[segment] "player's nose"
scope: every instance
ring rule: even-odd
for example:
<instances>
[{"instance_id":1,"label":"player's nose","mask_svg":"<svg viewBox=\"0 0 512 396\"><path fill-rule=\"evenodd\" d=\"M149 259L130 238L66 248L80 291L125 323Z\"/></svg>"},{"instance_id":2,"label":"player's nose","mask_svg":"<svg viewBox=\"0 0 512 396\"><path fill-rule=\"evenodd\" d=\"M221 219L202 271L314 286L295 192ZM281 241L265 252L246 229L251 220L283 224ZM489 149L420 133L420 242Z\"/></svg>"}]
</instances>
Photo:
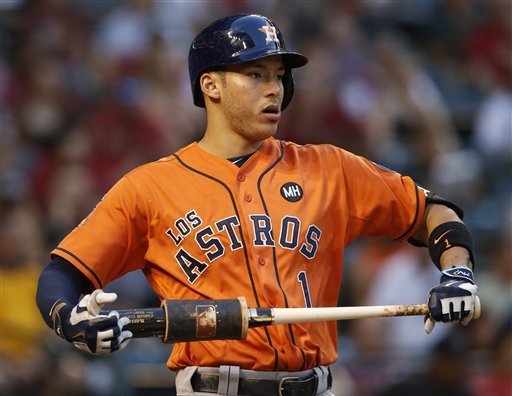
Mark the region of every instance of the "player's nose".
<instances>
[{"instance_id":1,"label":"player's nose","mask_svg":"<svg viewBox=\"0 0 512 396\"><path fill-rule=\"evenodd\" d=\"M267 82L266 80L264 94L265 92L265 97L277 98L281 98L284 90L283 85L281 80L276 78L269 78Z\"/></svg>"}]
</instances>

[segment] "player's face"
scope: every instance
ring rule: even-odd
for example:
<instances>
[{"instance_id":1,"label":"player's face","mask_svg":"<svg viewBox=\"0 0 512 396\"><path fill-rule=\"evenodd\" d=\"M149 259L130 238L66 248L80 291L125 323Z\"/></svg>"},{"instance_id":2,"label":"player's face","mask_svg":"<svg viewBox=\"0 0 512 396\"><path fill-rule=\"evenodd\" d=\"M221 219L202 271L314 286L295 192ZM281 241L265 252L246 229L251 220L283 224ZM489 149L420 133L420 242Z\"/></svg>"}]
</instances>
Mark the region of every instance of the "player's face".
<instances>
[{"instance_id":1,"label":"player's face","mask_svg":"<svg viewBox=\"0 0 512 396\"><path fill-rule=\"evenodd\" d=\"M225 73L220 102L224 116L231 130L247 141L260 141L275 135L281 115L280 110L284 92L282 80L285 71L280 55L270 57L241 64L228 66Z\"/></svg>"}]
</instances>

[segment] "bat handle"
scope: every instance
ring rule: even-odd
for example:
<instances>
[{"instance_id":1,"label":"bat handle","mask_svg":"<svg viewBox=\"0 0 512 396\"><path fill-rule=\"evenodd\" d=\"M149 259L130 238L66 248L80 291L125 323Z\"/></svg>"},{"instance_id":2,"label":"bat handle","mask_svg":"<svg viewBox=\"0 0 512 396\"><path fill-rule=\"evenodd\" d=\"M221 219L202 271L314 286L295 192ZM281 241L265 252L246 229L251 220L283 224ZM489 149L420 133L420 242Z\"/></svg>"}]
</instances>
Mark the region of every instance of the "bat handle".
<instances>
[{"instance_id":1,"label":"bat handle","mask_svg":"<svg viewBox=\"0 0 512 396\"><path fill-rule=\"evenodd\" d=\"M141 309L135 309L115 310L118 312L120 317L127 317L130 319L130 323L124 326L122 330L128 330L132 332L133 338L162 337L165 335L166 327L166 320L164 310L161 308L143 308ZM111 311L101 311L100 314L107 315Z\"/></svg>"}]
</instances>

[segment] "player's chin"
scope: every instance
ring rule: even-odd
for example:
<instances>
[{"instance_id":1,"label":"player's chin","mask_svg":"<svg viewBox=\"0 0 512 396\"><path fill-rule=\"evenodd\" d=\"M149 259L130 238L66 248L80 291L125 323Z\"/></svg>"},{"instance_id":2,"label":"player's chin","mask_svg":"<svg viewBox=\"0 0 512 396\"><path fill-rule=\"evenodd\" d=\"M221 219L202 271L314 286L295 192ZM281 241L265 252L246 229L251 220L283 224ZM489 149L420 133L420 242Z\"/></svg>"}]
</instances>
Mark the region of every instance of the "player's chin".
<instances>
[{"instance_id":1,"label":"player's chin","mask_svg":"<svg viewBox=\"0 0 512 396\"><path fill-rule=\"evenodd\" d=\"M268 128L263 128L253 135L255 141L259 141L264 140L268 138L273 137L277 134L277 124L276 126L272 128L266 127Z\"/></svg>"},{"instance_id":2,"label":"player's chin","mask_svg":"<svg viewBox=\"0 0 512 396\"><path fill-rule=\"evenodd\" d=\"M257 140L262 140L270 137L274 137L277 133L278 126L278 122L267 122L269 121L261 123L257 129L258 130L257 134L259 135L259 139Z\"/></svg>"}]
</instances>

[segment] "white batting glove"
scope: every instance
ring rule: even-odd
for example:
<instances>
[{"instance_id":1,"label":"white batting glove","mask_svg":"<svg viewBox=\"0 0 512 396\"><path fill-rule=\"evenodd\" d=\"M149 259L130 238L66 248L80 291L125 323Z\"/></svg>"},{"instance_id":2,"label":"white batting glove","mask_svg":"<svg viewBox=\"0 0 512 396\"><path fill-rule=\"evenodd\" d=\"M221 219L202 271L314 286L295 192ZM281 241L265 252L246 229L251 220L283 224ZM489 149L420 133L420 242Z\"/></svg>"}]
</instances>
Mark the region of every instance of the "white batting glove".
<instances>
[{"instance_id":1,"label":"white batting glove","mask_svg":"<svg viewBox=\"0 0 512 396\"><path fill-rule=\"evenodd\" d=\"M119 318L118 311L112 311L107 315L99 314L104 304L112 303L117 300L117 293L105 293L101 289L97 289L91 294L85 295L76 306L65 305L60 308L56 314L54 326L56 333L63 338L71 342L78 348L93 354L99 354L112 353L124 349L134 335L129 331L123 331L123 327L127 325L130 321L128 317Z\"/></svg>"},{"instance_id":2,"label":"white batting glove","mask_svg":"<svg viewBox=\"0 0 512 396\"><path fill-rule=\"evenodd\" d=\"M436 322L443 322L448 323L459 322L466 326L472 320L475 310L475 306L480 303L477 294L478 288L474 282L473 272L468 267L453 267L442 271L441 283L429 291L428 305L430 314L425 319L425 330L427 334L431 334Z\"/></svg>"}]
</instances>

